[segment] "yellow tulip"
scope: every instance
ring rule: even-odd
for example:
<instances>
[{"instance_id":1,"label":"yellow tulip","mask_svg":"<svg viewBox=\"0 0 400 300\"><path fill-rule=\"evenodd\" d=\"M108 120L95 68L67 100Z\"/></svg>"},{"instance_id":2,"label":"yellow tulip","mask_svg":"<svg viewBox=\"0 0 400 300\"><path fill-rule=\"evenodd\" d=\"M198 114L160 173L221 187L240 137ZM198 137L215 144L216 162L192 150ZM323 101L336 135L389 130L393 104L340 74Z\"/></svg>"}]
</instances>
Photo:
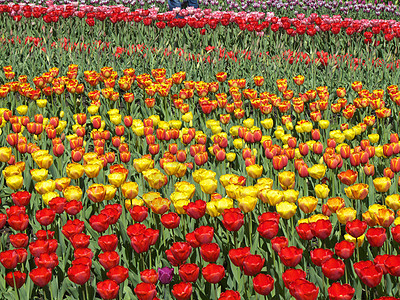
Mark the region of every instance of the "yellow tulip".
<instances>
[{"instance_id":1,"label":"yellow tulip","mask_svg":"<svg viewBox=\"0 0 400 300\"><path fill-rule=\"evenodd\" d=\"M105 191L106 189L106 194L104 200L106 200L106 201L114 199L117 189L117 187L113 185L104 185Z\"/></svg>"},{"instance_id":2,"label":"yellow tulip","mask_svg":"<svg viewBox=\"0 0 400 300\"><path fill-rule=\"evenodd\" d=\"M254 179L261 177L263 170L263 166L256 164L252 165L251 165L247 167L246 166L246 171L249 177L253 178Z\"/></svg>"},{"instance_id":3,"label":"yellow tulip","mask_svg":"<svg viewBox=\"0 0 400 300\"><path fill-rule=\"evenodd\" d=\"M62 191L64 197L68 202L74 200L79 201L82 197L83 193L80 187L78 186L68 186Z\"/></svg>"},{"instance_id":4,"label":"yellow tulip","mask_svg":"<svg viewBox=\"0 0 400 300\"><path fill-rule=\"evenodd\" d=\"M278 204L283 201L284 197L284 195L282 191L276 190L268 190L268 191L266 194L268 204L272 206L276 206Z\"/></svg>"},{"instance_id":5,"label":"yellow tulip","mask_svg":"<svg viewBox=\"0 0 400 300\"><path fill-rule=\"evenodd\" d=\"M202 191L207 194L211 194L215 192L217 188L218 184L218 181L215 179L203 179L203 180L199 182L200 186Z\"/></svg>"},{"instance_id":6,"label":"yellow tulip","mask_svg":"<svg viewBox=\"0 0 400 300\"><path fill-rule=\"evenodd\" d=\"M365 239L365 234L364 234L356 239L357 238L355 238L349 234L345 234L344 236L345 240L352 243L357 247L361 247Z\"/></svg>"},{"instance_id":7,"label":"yellow tulip","mask_svg":"<svg viewBox=\"0 0 400 300\"><path fill-rule=\"evenodd\" d=\"M1 147L0 150L0 161L3 162L7 162L11 159L12 153L12 149L8 147Z\"/></svg>"},{"instance_id":8,"label":"yellow tulip","mask_svg":"<svg viewBox=\"0 0 400 300\"><path fill-rule=\"evenodd\" d=\"M62 191L71 184L71 179L67 177L61 177L63 178L59 178L55 179L56 187L57 190Z\"/></svg>"},{"instance_id":9,"label":"yellow tulip","mask_svg":"<svg viewBox=\"0 0 400 300\"><path fill-rule=\"evenodd\" d=\"M233 208L234 204L233 199L227 198L222 198L215 201L213 201L211 202L215 202L216 207L219 213L222 214L226 208L227 209Z\"/></svg>"},{"instance_id":10,"label":"yellow tulip","mask_svg":"<svg viewBox=\"0 0 400 300\"><path fill-rule=\"evenodd\" d=\"M317 198L324 199L328 197L330 190L326 184L317 184L314 189L316 194Z\"/></svg>"},{"instance_id":11,"label":"yellow tulip","mask_svg":"<svg viewBox=\"0 0 400 300\"><path fill-rule=\"evenodd\" d=\"M288 189L292 189L295 185L295 175L293 172L287 171L283 171L285 172L280 172L278 175L278 179L281 186L284 190Z\"/></svg>"},{"instance_id":12,"label":"yellow tulip","mask_svg":"<svg viewBox=\"0 0 400 300\"><path fill-rule=\"evenodd\" d=\"M55 190L56 184L55 186L55 181L51 179L48 180L39 182L35 184L35 190L40 194L44 194L49 192L53 192Z\"/></svg>"},{"instance_id":13,"label":"yellow tulip","mask_svg":"<svg viewBox=\"0 0 400 300\"><path fill-rule=\"evenodd\" d=\"M185 181L183 181L175 183L174 188L176 192L180 192L186 195L187 198L190 199L194 196L195 190L195 185Z\"/></svg>"},{"instance_id":14,"label":"yellow tulip","mask_svg":"<svg viewBox=\"0 0 400 300\"><path fill-rule=\"evenodd\" d=\"M357 212L354 208L350 207L344 207L336 211L337 216L339 221L341 224L345 224L350 221L352 221L357 218L356 217Z\"/></svg>"},{"instance_id":15,"label":"yellow tulip","mask_svg":"<svg viewBox=\"0 0 400 300\"><path fill-rule=\"evenodd\" d=\"M6 177L6 184L10 189L17 190L21 188L23 184L23 177L20 175L11 175L13 176Z\"/></svg>"},{"instance_id":16,"label":"yellow tulip","mask_svg":"<svg viewBox=\"0 0 400 300\"><path fill-rule=\"evenodd\" d=\"M120 172L115 172L108 175L108 179L109 183L118 188L119 187L125 182L127 175L127 174ZM134 198L137 196L133 197Z\"/></svg>"},{"instance_id":17,"label":"yellow tulip","mask_svg":"<svg viewBox=\"0 0 400 300\"><path fill-rule=\"evenodd\" d=\"M297 200L299 195L299 191L293 190L294 189L289 189L284 191L283 190L284 201L290 202L291 203L295 203Z\"/></svg>"},{"instance_id":18,"label":"yellow tulip","mask_svg":"<svg viewBox=\"0 0 400 300\"><path fill-rule=\"evenodd\" d=\"M86 164L84 167L84 171L87 177L90 178L96 178L101 170L101 166L97 164Z\"/></svg>"},{"instance_id":19,"label":"yellow tulip","mask_svg":"<svg viewBox=\"0 0 400 300\"><path fill-rule=\"evenodd\" d=\"M16 109L19 115L20 114L21 116L25 116L28 110L28 106L26 105L21 105L16 108Z\"/></svg>"},{"instance_id":20,"label":"yellow tulip","mask_svg":"<svg viewBox=\"0 0 400 300\"><path fill-rule=\"evenodd\" d=\"M188 205L190 202L190 200L188 199L182 199L173 203L173 205L176 211L176 213L181 214L186 214L186 212L183 207Z\"/></svg>"},{"instance_id":21,"label":"yellow tulip","mask_svg":"<svg viewBox=\"0 0 400 300\"><path fill-rule=\"evenodd\" d=\"M51 200L57 197L59 197L58 193L57 193L53 191L52 192L48 192L42 195L43 202L47 205L48 205Z\"/></svg>"},{"instance_id":22,"label":"yellow tulip","mask_svg":"<svg viewBox=\"0 0 400 300\"><path fill-rule=\"evenodd\" d=\"M309 168L308 169L309 174L312 178L316 179L320 179L324 177L326 172L327 167L324 165L320 164L316 164Z\"/></svg>"},{"instance_id":23,"label":"yellow tulip","mask_svg":"<svg viewBox=\"0 0 400 300\"><path fill-rule=\"evenodd\" d=\"M276 209L280 216L284 219L289 219L292 217L293 217L297 210L297 208L296 204L285 201L282 201L276 205Z\"/></svg>"},{"instance_id":24,"label":"yellow tulip","mask_svg":"<svg viewBox=\"0 0 400 300\"><path fill-rule=\"evenodd\" d=\"M80 165L82 164L74 163L69 163L66 168L66 172L68 177L75 180L81 177L83 177L82 176L84 172L84 166Z\"/></svg>"},{"instance_id":25,"label":"yellow tulip","mask_svg":"<svg viewBox=\"0 0 400 300\"><path fill-rule=\"evenodd\" d=\"M298 199L299 207L304 213L308 214L313 212L316 208L318 203L318 199L312 196L308 196L304 197L300 197L302 198Z\"/></svg>"},{"instance_id":26,"label":"yellow tulip","mask_svg":"<svg viewBox=\"0 0 400 300\"><path fill-rule=\"evenodd\" d=\"M266 129L270 129L272 128L274 123L272 118L267 118L269 119L265 119L261 121L261 125Z\"/></svg>"},{"instance_id":27,"label":"yellow tulip","mask_svg":"<svg viewBox=\"0 0 400 300\"><path fill-rule=\"evenodd\" d=\"M378 177L380 178L375 178L373 181L374 186L377 192L379 192L384 193L388 191L391 185L391 179L388 177Z\"/></svg>"},{"instance_id":28,"label":"yellow tulip","mask_svg":"<svg viewBox=\"0 0 400 300\"><path fill-rule=\"evenodd\" d=\"M257 203L257 199L258 200L256 197L246 196L247 197L239 198L238 200L239 204L239 208L245 213L247 213L253 211Z\"/></svg>"},{"instance_id":29,"label":"yellow tulip","mask_svg":"<svg viewBox=\"0 0 400 300\"><path fill-rule=\"evenodd\" d=\"M31 169L30 172L33 180L39 182L37 181L42 181L47 179L48 174L48 170L44 169Z\"/></svg>"},{"instance_id":30,"label":"yellow tulip","mask_svg":"<svg viewBox=\"0 0 400 300\"><path fill-rule=\"evenodd\" d=\"M154 160L147 158L141 158L137 159L134 159L133 163L135 170L139 173L141 173L146 170L154 168Z\"/></svg>"},{"instance_id":31,"label":"yellow tulip","mask_svg":"<svg viewBox=\"0 0 400 300\"><path fill-rule=\"evenodd\" d=\"M385 204L392 209L396 211L400 209L400 195L398 194L391 194L393 195L388 195L385 200Z\"/></svg>"},{"instance_id":32,"label":"yellow tulip","mask_svg":"<svg viewBox=\"0 0 400 300\"><path fill-rule=\"evenodd\" d=\"M142 199L138 199L136 198L134 199L125 199L124 204L125 202L125 208L128 210L132 208L134 206L141 206L145 205L144 201Z\"/></svg>"}]
</instances>

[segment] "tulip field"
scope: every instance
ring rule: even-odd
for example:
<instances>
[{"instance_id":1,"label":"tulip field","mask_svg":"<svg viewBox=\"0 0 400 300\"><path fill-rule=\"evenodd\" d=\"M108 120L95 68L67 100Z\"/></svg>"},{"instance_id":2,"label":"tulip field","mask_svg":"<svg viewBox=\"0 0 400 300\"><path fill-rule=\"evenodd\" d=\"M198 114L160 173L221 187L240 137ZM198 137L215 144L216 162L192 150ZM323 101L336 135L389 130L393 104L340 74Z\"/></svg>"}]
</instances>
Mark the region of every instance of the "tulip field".
<instances>
[{"instance_id":1,"label":"tulip field","mask_svg":"<svg viewBox=\"0 0 400 300\"><path fill-rule=\"evenodd\" d=\"M81 299L242 300L272 299L299 300L395 300L400 298L400 6L394 3L356 1L200 0L198 10L191 7L169 11L165 0L0 1L0 299L35 300Z\"/></svg>"}]
</instances>

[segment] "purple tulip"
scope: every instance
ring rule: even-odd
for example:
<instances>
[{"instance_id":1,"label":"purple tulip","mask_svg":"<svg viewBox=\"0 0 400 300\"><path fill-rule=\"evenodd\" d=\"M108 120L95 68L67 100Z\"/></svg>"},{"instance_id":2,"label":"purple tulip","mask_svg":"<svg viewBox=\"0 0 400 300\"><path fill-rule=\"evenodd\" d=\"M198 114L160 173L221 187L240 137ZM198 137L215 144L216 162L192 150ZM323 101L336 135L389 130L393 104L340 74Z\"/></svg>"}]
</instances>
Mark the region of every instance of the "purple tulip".
<instances>
[{"instance_id":1,"label":"purple tulip","mask_svg":"<svg viewBox=\"0 0 400 300\"><path fill-rule=\"evenodd\" d=\"M162 267L164 268L159 268L158 271L159 281L163 284L169 284L172 280L174 273L174 269L172 268L166 267Z\"/></svg>"}]
</instances>

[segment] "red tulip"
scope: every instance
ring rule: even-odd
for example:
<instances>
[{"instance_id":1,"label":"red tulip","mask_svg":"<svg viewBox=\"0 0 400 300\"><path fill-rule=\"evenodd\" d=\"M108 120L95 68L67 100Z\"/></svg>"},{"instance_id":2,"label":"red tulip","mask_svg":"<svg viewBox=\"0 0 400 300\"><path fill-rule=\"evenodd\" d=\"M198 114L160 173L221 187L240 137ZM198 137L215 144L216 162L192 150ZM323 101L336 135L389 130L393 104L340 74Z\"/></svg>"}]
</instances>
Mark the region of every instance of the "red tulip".
<instances>
[{"instance_id":1,"label":"red tulip","mask_svg":"<svg viewBox=\"0 0 400 300\"><path fill-rule=\"evenodd\" d=\"M89 248L78 248L80 249L75 249L74 254L74 258L77 259L82 257L86 257L90 259L90 260L92 259L94 255L92 250Z\"/></svg>"},{"instance_id":2,"label":"red tulip","mask_svg":"<svg viewBox=\"0 0 400 300\"><path fill-rule=\"evenodd\" d=\"M142 282L144 283L140 283L135 287L134 291L139 300L153 300L156 296L157 294L156 287L154 284L146 283Z\"/></svg>"},{"instance_id":3,"label":"red tulip","mask_svg":"<svg viewBox=\"0 0 400 300\"><path fill-rule=\"evenodd\" d=\"M324 262L332 258L333 257L333 253L330 249L326 249L319 248L315 249L310 252L311 260L315 265L320 267Z\"/></svg>"},{"instance_id":4,"label":"red tulip","mask_svg":"<svg viewBox=\"0 0 400 300\"><path fill-rule=\"evenodd\" d=\"M156 270L152 269L147 269L141 272L140 271L141 280L146 283L149 283L156 284L158 280L158 273Z\"/></svg>"},{"instance_id":5,"label":"red tulip","mask_svg":"<svg viewBox=\"0 0 400 300\"><path fill-rule=\"evenodd\" d=\"M138 253L148 252L150 245L150 237L141 233L142 234L135 235L130 238L131 240L131 245L134 250Z\"/></svg>"},{"instance_id":6,"label":"red tulip","mask_svg":"<svg viewBox=\"0 0 400 300\"><path fill-rule=\"evenodd\" d=\"M400 225L396 225L396 226L391 228L391 231L393 239L398 243L400 243Z\"/></svg>"},{"instance_id":7,"label":"red tulip","mask_svg":"<svg viewBox=\"0 0 400 300\"><path fill-rule=\"evenodd\" d=\"M98 255L100 256L98 256L100 264L107 270L109 270L114 267L118 265L120 261L120 257L118 253L114 251L108 251L110 252L105 252Z\"/></svg>"},{"instance_id":8,"label":"red tulip","mask_svg":"<svg viewBox=\"0 0 400 300\"><path fill-rule=\"evenodd\" d=\"M216 262L219 256L220 252L220 247L215 243L208 243L210 244L205 244L201 245L200 252L201 255L204 261L209 262Z\"/></svg>"},{"instance_id":9,"label":"red tulip","mask_svg":"<svg viewBox=\"0 0 400 300\"><path fill-rule=\"evenodd\" d=\"M195 237L195 233L193 232L189 232L191 233L186 234L185 239L186 237L186 240L192 248L197 248L201 246L201 245L197 240Z\"/></svg>"},{"instance_id":10,"label":"red tulip","mask_svg":"<svg viewBox=\"0 0 400 300\"><path fill-rule=\"evenodd\" d=\"M41 253L39 257L35 257L35 263L37 267L44 267L48 269L54 269L57 265L58 267L59 262L57 254L55 253L47 254L49 253Z\"/></svg>"},{"instance_id":11,"label":"red tulip","mask_svg":"<svg viewBox=\"0 0 400 300\"><path fill-rule=\"evenodd\" d=\"M54 238L55 232L54 231L46 230L38 230L35 235L36 235L37 239L42 240L49 240Z\"/></svg>"},{"instance_id":12,"label":"red tulip","mask_svg":"<svg viewBox=\"0 0 400 300\"><path fill-rule=\"evenodd\" d=\"M199 267L195 264L184 264L179 267L179 275L181 278L183 282L194 282L198 279L199 273Z\"/></svg>"},{"instance_id":13,"label":"red tulip","mask_svg":"<svg viewBox=\"0 0 400 300\"><path fill-rule=\"evenodd\" d=\"M62 197L54 197L49 203L50 209L54 211L55 213L60 214L64 212L65 208L65 206L67 203L66 199Z\"/></svg>"},{"instance_id":14,"label":"red tulip","mask_svg":"<svg viewBox=\"0 0 400 300\"><path fill-rule=\"evenodd\" d=\"M340 173L337 175L340 181L344 184L348 186L353 185L357 178L358 174L358 172L350 169Z\"/></svg>"},{"instance_id":15,"label":"red tulip","mask_svg":"<svg viewBox=\"0 0 400 300\"><path fill-rule=\"evenodd\" d=\"M231 249L228 254L231 261L235 266L242 268L244 259L249 255L250 255L250 247L245 247L243 248Z\"/></svg>"},{"instance_id":16,"label":"red tulip","mask_svg":"<svg viewBox=\"0 0 400 300\"><path fill-rule=\"evenodd\" d=\"M26 249L21 248L19 249L14 250L17 252L18 258L18 263L24 263L26 261L28 253Z\"/></svg>"},{"instance_id":17,"label":"red tulip","mask_svg":"<svg viewBox=\"0 0 400 300\"><path fill-rule=\"evenodd\" d=\"M43 226L47 226L49 225L54 221L55 217L55 212L51 209L45 208L41 210L37 210L36 215L36 220Z\"/></svg>"},{"instance_id":18,"label":"red tulip","mask_svg":"<svg viewBox=\"0 0 400 300\"><path fill-rule=\"evenodd\" d=\"M29 239L27 234L23 233L17 233L19 234L10 235L10 242L13 246L15 248L24 248L28 245L28 241Z\"/></svg>"},{"instance_id":19,"label":"red tulip","mask_svg":"<svg viewBox=\"0 0 400 300\"><path fill-rule=\"evenodd\" d=\"M38 240L34 242L31 242L29 246L29 250L34 257L38 257L43 253L49 253L49 241L47 240Z\"/></svg>"},{"instance_id":20,"label":"red tulip","mask_svg":"<svg viewBox=\"0 0 400 300\"><path fill-rule=\"evenodd\" d=\"M226 290L228 291L223 292L218 299L219 300L240 300L241 298L239 292L231 290Z\"/></svg>"},{"instance_id":21,"label":"red tulip","mask_svg":"<svg viewBox=\"0 0 400 300\"><path fill-rule=\"evenodd\" d=\"M92 215L89 219L89 223L92 228L96 231L100 233L105 231L108 229L109 225L108 219L109 219L107 215L101 213L98 215Z\"/></svg>"},{"instance_id":22,"label":"red tulip","mask_svg":"<svg viewBox=\"0 0 400 300\"><path fill-rule=\"evenodd\" d=\"M385 260L384 264L387 270L390 275L399 277L400 275L400 255L391 255Z\"/></svg>"},{"instance_id":23,"label":"red tulip","mask_svg":"<svg viewBox=\"0 0 400 300\"><path fill-rule=\"evenodd\" d=\"M322 271L324 275L330 279L335 281L342 277L344 275L345 269L345 265L343 261L339 259L331 258L322 263Z\"/></svg>"},{"instance_id":24,"label":"red tulip","mask_svg":"<svg viewBox=\"0 0 400 300\"><path fill-rule=\"evenodd\" d=\"M303 250L299 248L292 246L291 247L287 247L282 249L278 254L283 264L288 267L294 267L301 261L302 257Z\"/></svg>"},{"instance_id":25,"label":"red tulip","mask_svg":"<svg viewBox=\"0 0 400 300\"><path fill-rule=\"evenodd\" d=\"M164 227L168 229L174 229L178 227L180 222L180 218L178 214L176 213L170 212L170 213L162 215L161 218L161 222Z\"/></svg>"},{"instance_id":26,"label":"red tulip","mask_svg":"<svg viewBox=\"0 0 400 300\"><path fill-rule=\"evenodd\" d=\"M275 221L278 223L279 223L280 215L278 213L274 212L266 212L259 216L258 215L258 220L260 224L264 222L265 221L270 221L268 220Z\"/></svg>"},{"instance_id":27,"label":"red tulip","mask_svg":"<svg viewBox=\"0 0 400 300\"><path fill-rule=\"evenodd\" d=\"M175 242L177 243L173 243L172 247L170 249L171 253L176 260L180 262L180 264L184 263L192 252L192 248L188 243L184 242Z\"/></svg>"},{"instance_id":28,"label":"red tulip","mask_svg":"<svg viewBox=\"0 0 400 300\"><path fill-rule=\"evenodd\" d=\"M221 265L219 265L211 263L202 269L202 274L205 279L207 282L215 284L222 280L225 275L225 268Z\"/></svg>"},{"instance_id":29,"label":"red tulip","mask_svg":"<svg viewBox=\"0 0 400 300\"><path fill-rule=\"evenodd\" d=\"M129 211L130 214L133 220L137 222L142 222L147 218L148 214L148 209L146 206L142 206L136 205L137 206L133 206Z\"/></svg>"},{"instance_id":30,"label":"red tulip","mask_svg":"<svg viewBox=\"0 0 400 300\"><path fill-rule=\"evenodd\" d=\"M72 201L66 203L64 209L67 214L71 215L75 215L77 214L83 209L82 202L76 200L72 200Z\"/></svg>"},{"instance_id":31,"label":"red tulip","mask_svg":"<svg viewBox=\"0 0 400 300\"><path fill-rule=\"evenodd\" d=\"M234 208L230 208L232 209L225 209L224 213L223 214L223 218L222 222L225 228L229 231L237 231L241 228L244 223L244 217L243 213L241 213L240 209Z\"/></svg>"},{"instance_id":32,"label":"red tulip","mask_svg":"<svg viewBox=\"0 0 400 300\"><path fill-rule=\"evenodd\" d=\"M92 259L91 259L88 257L79 257L81 258L74 259L71 263L72 266L78 265L82 265L86 266L90 268L92 267Z\"/></svg>"},{"instance_id":33,"label":"red tulip","mask_svg":"<svg viewBox=\"0 0 400 300\"><path fill-rule=\"evenodd\" d=\"M15 205L20 206L26 206L29 204L31 197L31 193L30 193L26 191L19 191L15 193L10 194Z\"/></svg>"},{"instance_id":34,"label":"red tulip","mask_svg":"<svg viewBox=\"0 0 400 300\"><path fill-rule=\"evenodd\" d=\"M294 281L298 279L305 279L307 275L306 272L300 269L288 269L282 274L282 278L286 288L290 289L289 288Z\"/></svg>"},{"instance_id":35,"label":"red tulip","mask_svg":"<svg viewBox=\"0 0 400 300\"><path fill-rule=\"evenodd\" d=\"M353 267L357 276L361 277L361 270L367 267L374 266L374 263L371 261L360 261L353 264Z\"/></svg>"},{"instance_id":36,"label":"red tulip","mask_svg":"<svg viewBox=\"0 0 400 300\"><path fill-rule=\"evenodd\" d=\"M387 238L386 233L386 229L384 228L378 227L374 228L376 227L372 228L369 228L366 234L366 237L368 241L372 247L382 247Z\"/></svg>"},{"instance_id":37,"label":"red tulip","mask_svg":"<svg viewBox=\"0 0 400 300\"><path fill-rule=\"evenodd\" d=\"M261 272L262 267L263 268L265 261L266 260L259 255L253 255L251 254L247 256L246 257L243 262L243 268L244 274L249 276L253 276Z\"/></svg>"},{"instance_id":38,"label":"red tulip","mask_svg":"<svg viewBox=\"0 0 400 300\"><path fill-rule=\"evenodd\" d=\"M195 203L191 202L185 206L183 206L183 208L189 217L196 219L198 219L204 216L206 211L206 202L202 200L198 200L194 202Z\"/></svg>"},{"instance_id":39,"label":"red tulip","mask_svg":"<svg viewBox=\"0 0 400 300\"><path fill-rule=\"evenodd\" d=\"M0 229L1 229L5 226L7 219L7 215L5 214L0 214Z\"/></svg>"},{"instance_id":40,"label":"red tulip","mask_svg":"<svg viewBox=\"0 0 400 300\"><path fill-rule=\"evenodd\" d=\"M74 221L68 220L67 222L62 228L62 232L67 239L68 239L74 235L82 232L84 228L84 222L77 219L73 220Z\"/></svg>"},{"instance_id":41,"label":"red tulip","mask_svg":"<svg viewBox=\"0 0 400 300\"><path fill-rule=\"evenodd\" d=\"M8 222L11 228L17 231L24 231L28 227L29 221L29 217L27 214L23 213L19 214L14 214L10 216L9 217Z\"/></svg>"},{"instance_id":42,"label":"red tulip","mask_svg":"<svg viewBox=\"0 0 400 300\"><path fill-rule=\"evenodd\" d=\"M266 220L259 224L257 230L259 233L263 238L271 240L273 238L277 235L279 230L279 226L277 222L273 220Z\"/></svg>"},{"instance_id":43,"label":"red tulip","mask_svg":"<svg viewBox=\"0 0 400 300\"><path fill-rule=\"evenodd\" d=\"M14 271L16 272L9 272L5 277L7 284L13 288L14 288L14 279L15 281L15 285L18 290L25 282L26 280L26 273L23 273L19 271Z\"/></svg>"},{"instance_id":44,"label":"red tulip","mask_svg":"<svg viewBox=\"0 0 400 300\"><path fill-rule=\"evenodd\" d=\"M341 258L343 259L347 259L351 257L353 255L355 248L355 244L348 241L344 240L335 245L335 254Z\"/></svg>"},{"instance_id":45,"label":"red tulip","mask_svg":"<svg viewBox=\"0 0 400 300\"><path fill-rule=\"evenodd\" d=\"M177 300L186 300L190 298L192 294L192 284L189 282L183 282L176 284L173 286L172 293Z\"/></svg>"},{"instance_id":46,"label":"red tulip","mask_svg":"<svg viewBox=\"0 0 400 300\"><path fill-rule=\"evenodd\" d=\"M68 278L73 282L77 284L82 285L86 283L90 278L90 267L87 265L79 264L75 264L77 265L72 265L72 267L68 268L67 275L68 273Z\"/></svg>"},{"instance_id":47,"label":"red tulip","mask_svg":"<svg viewBox=\"0 0 400 300\"><path fill-rule=\"evenodd\" d=\"M378 267L374 265L367 267L360 270L360 278L362 282L368 286L368 287L373 288L380 284L383 275L383 271Z\"/></svg>"},{"instance_id":48,"label":"red tulip","mask_svg":"<svg viewBox=\"0 0 400 300\"><path fill-rule=\"evenodd\" d=\"M334 282L328 289L329 300L350 300L353 298L355 291L353 287L348 284L342 284Z\"/></svg>"},{"instance_id":49,"label":"red tulip","mask_svg":"<svg viewBox=\"0 0 400 300\"><path fill-rule=\"evenodd\" d=\"M279 253L282 248L288 247L288 239L286 237L282 236L278 237L276 237L271 240L271 245L273 250L277 253Z\"/></svg>"},{"instance_id":50,"label":"red tulip","mask_svg":"<svg viewBox=\"0 0 400 300\"><path fill-rule=\"evenodd\" d=\"M104 299L114 299L116 298L118 294L119 288L118 284L115 281L111 280L104 280L106 281L98 282L97 285L97 291L101 298Z\"/></svg>"},{"instance_id":51,"label":"red tulip","mask_svg":"<svg viewBox=\"0 0 400 300\"><path fill-rule=\"evenodd\" d=\"M210 242L212 241L214 234L214 228L209 226L200 226L199 228L195 229L194 233L196 238L200 244L212 243Z\"/></svg>"},{"instance_id":52,"label":"red tulip","mask_svg":"<svg viewBox=\"0 0 400 300\"><path fill-rule=\"evenodd\" d=\"M7 269L13 269L17 266L18 262L18 256L16 251L14 250L8 250L0 253L0 261L3 266Z\"/></svg>"},{"instance_id":53,"label":"red tulip","mask_svg":"<svg viewBox=\"0 0 400 300\"><path fill-rule=\"evenodd\" d=\"M383 273L383 275L386 275L388 272L388 270L385 264L386 259L390 256L387 254L383 254L385 255L377 255L374 259L373 263L378 267L382 269Z\"/></svg>"},{"instance_id":54,"label":"red tulip","mask_svg":"<svg viewBox=\"0 0 400 300\"><path fill-rule=\"evenodd\" d=\"M330 236L330 235L332 231L332 225L330 221L321 219L316 222L311 223L311 228L314 235L316 237L322 240L323 240Z\"/></svg>"},{"instance_id":55,"label":"red tulip","mask_svg":"<svg viewBox=\"0 0 400 300\"><path fill-rule=\"evenodd\" d=\"M128 278L129 274L129 270L126 268L122 266L116 266L112 268L107 272L107 277L112 280L116 282L117 284L121 284L123 282Z\"/></svg>"},{"instance_id":56,"label":"red tulip","mask_svg":"<svg viewBox=\"0 0 400 300\"><path fill-rule=\"evenodd\" d=\"M296 230L300 238L304 240L311 240L314 236L314 234L312 230L312 226L308 223L300 223L297 227L296 225Z\"/></svg>"},{"instance_id":57,"label":"red tulip","mask_svg":"<svg viewBox=\"0 0 400 300\"><path fill-rule=\"evenodd\" d=\"M346 232L352 236L352 237L357 238L363 235L367 228L367 223L358 219L355 219L355 220L347 222L346 225Z\"/></svg>"},{"instance_id":58,"label":"red tulip","mask_svg":"<svg viewBox=\"0 0 400 300\"><path fill-rule=\"evenodd\" d=\"M118 243L118 238L116 234L111 234L113 235L108 235L100 236L98 240L99 247L100 247L103 252L111 251L115 251Z\"/></svg>"},{"instance_id":59,"label":"red tulip","mask_svg":"<svg viewBox=\"0 0 400 300\"><path fill-rule=\"evenodd\" d=\"M256 292L257 293L265 296L269 294L274 288L274 279L269 275L263 274L261 273L259 274L253 278L253 287Z\"/></svg>"},{"instance_id":60,"label":"red tulip","mask_svg":"<svg viewBox=\"0 0 400 300\"><path fill-rule=\"evenodd\" d=\"M34 283L36 285L42 287L46 286L48 284L52 277L52 273L51 270L48 269L43 267L38 267L40 268L33 269L29 274L29 276Z\"/></svg>"},{"instance_id":61,"label":"red tulip","mask_svg":"<svg viewBox=\"0 0 400 300\"><path fill-rule=\"evenodd\" d=\"M79 233L74 235L70 238L70 241L74 249L81 248L86 248L89 246L90 240L90 236L83 233Z\"/></svg>"},{"instance_id":62,"label":"red tulip","mask_svg":"<svg viewBox=\"0 0 400 300\"><path fill-rule=\"evenodd\" d=\"M304 279L297 279L297 280L293 282L290 286L289 291L290 289L290 294L297 300L313 300L317 299L319 291L319 288L315 286L316 285Z\"/></svg>"}]
</instances>

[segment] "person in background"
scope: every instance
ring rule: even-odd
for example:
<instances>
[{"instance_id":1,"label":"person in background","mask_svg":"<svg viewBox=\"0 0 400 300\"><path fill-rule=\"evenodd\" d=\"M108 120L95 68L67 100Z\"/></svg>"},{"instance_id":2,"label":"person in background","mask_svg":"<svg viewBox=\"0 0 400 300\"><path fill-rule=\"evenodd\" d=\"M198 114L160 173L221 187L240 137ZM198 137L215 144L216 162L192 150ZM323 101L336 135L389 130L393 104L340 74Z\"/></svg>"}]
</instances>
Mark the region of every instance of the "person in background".
<instances>
[{"instance_id":1,"label":"person in background","mask_svg":"<svg viewBox=\"0 0 400 300\"><path fill-rule=\"evenodd\" d=\"M181 4L180 0L168 0L169 10L171 11L175 8L185 9L189 6L196 8L199 8L198 1L196 0L184 0L183 4L182 2Z\"/></svg>"}]
</instances>

